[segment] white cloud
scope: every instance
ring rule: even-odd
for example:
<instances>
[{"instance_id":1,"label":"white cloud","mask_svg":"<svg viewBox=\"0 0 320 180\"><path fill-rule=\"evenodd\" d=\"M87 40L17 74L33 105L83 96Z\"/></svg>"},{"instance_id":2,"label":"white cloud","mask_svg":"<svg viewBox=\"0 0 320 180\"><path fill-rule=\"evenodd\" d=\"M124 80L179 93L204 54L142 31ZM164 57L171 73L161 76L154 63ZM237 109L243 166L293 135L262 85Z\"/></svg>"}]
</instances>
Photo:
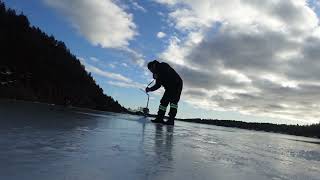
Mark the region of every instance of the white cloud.
<instances>
[{"instance_id":1,"label":"white cloud","mask_svg":"<svg viewBox=\"0 0 320 180\"><path fill-rule=\"evenodd\" d=\"M143 67L144 66L146 62L145 62L143 54L140 53L136 51L129 48L123 48L122 50L131 58L134 63L141 67Z\"/></svg>"},{"instance_id":2,"label":"white cloud","mask_svg":"<svg viewBox=\"0 0 320 180\"><path fill-rule=\"evenodd\" d=\"M109 65L110 68L114 69L116 66L115 64L111 63Z\"/></svg>"},{"instance_id":3,"label":"white cloud","mask_svg":"<svg viewBox=\"0 0 320 180\"><path fill-rule=\"evenodd\" d=\"M116 73L107 71L100 68L91 64L87 63L86 59L81 57L77 57L84 66L87 72L93 73L99 76L100 76L104 77L108 79L107 83L110 85L125 88L132 88L139 89L143 90L145 87L145 85L141 83L133 81L133 80L121 74ZM126 63L122 63L123 66L127 65Z\"/></svg>"},{"instance_id":4,"label":"white cloud","mask_svg":"<svg viewBox=\"0 0 320 180\"><path fill-rule=\"evenodd\" d=\"M94 62L99 62L100 60L98 58L94 57L90 57L90 60Z\"/></svg>"},{"instance_id":5,"label":"white cloud","mask_svg":"<svg viewBox=\"0 0 320 180\"><path fill-rule=\"evenodd\" d=\"M165 37L167 35L163 32L158 32L157 35L158 38L160 39Z\"/></svg>"},{"instance_id":6,"label":"white cloud","mask_svg":"<svg viewBox=\"0 0 320 180\"><path fill-rule=\"evenodd\" d=\"M66 0L44 0L47 5L63 13L66 17L78 31L94 45L99 45L104 48L120 48L128 46L130 40L132 40L137 34L136 29L136 25L134 24L132 15L126 12L113 1L111 0Z\"/></svg>"},{"instance_id":7,"label":"white cloud","mask_svg":"<svg viewBox=\"0 0 320 180\"><path fill-rule=\"evenodd\" d=\"M128 82L114 81L108 81L109 86L110 85L119 87L124 88L132 88L139 89L143 90L144 89L144 85L140 83L134 82L126 83Z\"/></svg>"},{"instance_id":8,"label":"white cloud","mask_svg":"<svg viewBox=\"0 0 320 180\"><path fill-rule=\"evenodd\" d=\"M214 22L224 22L237 27L237 28L249 26L255 26L277 30L282 30L294 32L294 31L305 30L307 31L311 28L317 26L317 19L312 10L308 7L305 0L287 0L265 1L261 2L260 0L241 0L243 1L233 0L226 1L224 0L200 0L196 1L192 0L157 0L158 2L163 3L174 9L169 15L171 19L179 30L193 30L206 27L211 27Z\"/></svg>"},{"instance_id":9,"label":"white cloud","mask_svg":"<svg viewBox=\"0 0 320 180\"><path fill-rule=\"evenodd\" d=\"M132 61L140 66L143 66L145 62L143 55L128 47L131 41L138 35L137 28L133 20L133 15L125 11L125 8L117 4L112 0L66 0L43 0L46 4L62 13L72 24L75 29L91 43L96 46L100 46L103 48L111 48L119 50L125 53L130 57ZM143 9L139 4L134 1L130 3L136 8Z\"/></svg>"},{"instance_id":10,"label":"white cloud","mask_svg":"<svg viewBox=\"0 0 320 180\"><path fill-rule=\"evenodd\" d=\"M278 0L272 1L250 0L232 0L228 1L222 0L155 0L169 8L169 20L182 35L171 36L167 49L159 57L171 63L184 79L184 100L193 105L210 110L235 111L251 115L258 115L312 123L318 122L320 114L316 108L320 105L320 97L319 93L320 89L320 72L319 53L320 45L319 20L311 5L305 0Z\"/></svg>"},{"instance_id":11,"label":"white cloud","mask_svg":"<svg viewBox=\"0 0 320 180\"><path fill-rule=\"evenodd\" d=\"M181 48L180 43L181 43L180 39L174 36L169 39L169 44L165 52L162 53L160 58L170 62L172 62L176 64L182 65L186 62L184 62L184 58L186 55L187 50L188 52L188 48Z\"/></svg>"},{"instance_id":12,"label":"white cloud","mask_svg":"<svg viewBox=\"0 0 320 180\"><path fill-rule=\"evenodd\" d=\"M131 79L124 76L123 75L111 72L100 69L100 68L87 63L86 62L84 58L79 58L84 66L85 66L86 71L96 74L100 76L106 77L106 78L115 80L127 83L132 83L133 81Z\"/></svg>"},{"instance_id":13,"label":"white cloud","mask_svg":"<svg viewBox=\"0 0 320 180\"><path fill-rule=\"evenodd\" d=\"M127 68L128 67L129 67L127 63L121 63L122 66Z\"/></svg>"},{"instance_id":14,"label":"white cloud","mask_svg":"<svg viewBox=\"0 0 320 180\"><path fill-rule=\"evenodd\" d=\"M139 4L137 4L139 3L133 0L130 0L131 5L132 3L133 9L138 10L143 12L147 12L147 11L144 7Z\"/></svg>"}]
</instances>

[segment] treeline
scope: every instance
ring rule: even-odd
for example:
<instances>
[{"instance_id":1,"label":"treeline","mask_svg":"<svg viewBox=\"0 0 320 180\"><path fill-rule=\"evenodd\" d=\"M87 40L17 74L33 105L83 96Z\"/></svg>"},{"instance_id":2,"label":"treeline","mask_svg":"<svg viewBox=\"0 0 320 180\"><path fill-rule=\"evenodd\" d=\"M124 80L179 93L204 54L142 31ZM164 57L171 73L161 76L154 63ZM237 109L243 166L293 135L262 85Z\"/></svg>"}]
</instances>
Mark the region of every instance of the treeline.
<instances>
[{"instance_id":1,"label":"treeline","mask_svg":"<svg viewBox=\"0 0 320 180\"><path fill-rule=\"evenodd\" d=\"M226 127L232 127L253 130L271 132L288 134L293 135L311 137L315 137L320 138L320 124L307 125L301 126L303 125L290 125L282 124L260 123L251 123L239 121L229 120L220 120L214 119L216 120L206 119L201 119L197 118L199 119L180 119L178 120L189 122L207 124Z\"/></svg>"},{"instance_id":2,"label":"treeline","mask_svg":"<svg viewBox=\"0 0 320 180\"><path fill-rule=\"evenodd\" d=\"M12 9L7 9L4 3L0 1L0 98L5 98L34 101L64 105L68 105L93 109L117 112L127 111L120 104L111 97L104 94L102 89L95 82L90 73L86 72L84 67L80 62L69 50L63 42L56 40L53 36L49 36L38 28L31 26L26 16L22 14L18 14Z\"/></svg>"}]
</instances>

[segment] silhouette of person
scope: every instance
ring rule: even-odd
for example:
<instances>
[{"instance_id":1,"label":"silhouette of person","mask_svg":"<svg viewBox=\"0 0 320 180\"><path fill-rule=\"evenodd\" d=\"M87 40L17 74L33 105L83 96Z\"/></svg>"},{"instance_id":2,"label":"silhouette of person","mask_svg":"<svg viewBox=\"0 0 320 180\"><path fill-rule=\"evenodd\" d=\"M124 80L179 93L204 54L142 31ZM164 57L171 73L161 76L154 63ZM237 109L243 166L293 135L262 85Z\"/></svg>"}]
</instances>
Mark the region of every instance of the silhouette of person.
<instances>
[{"instance_id":1,"label":"silhouette of person","mask_svg":"<svg viewBox=\"0 0 320 180\"><path fill-rule=\"evenodd\" d=\"M181 78L177 72L169 65L167 63L161 62L161 63L156 60L153 61L148 63L148 69L153 73L153 77L156 81L155 85L149 88L149 87L146 88L146 92L154 91L158 89L162 86L166 89L163 96L160 102L159 108L157 116L155 120L152 120L152 122L157 123L161 123L169 125L174 125L175 116L176 116L178 108L178 103L180 99L181 93L183 86L183 82ZM170 102L169 120L165 122L164 119L163 121L166 111L167 107Z\"/></svg>"}]
</instances>

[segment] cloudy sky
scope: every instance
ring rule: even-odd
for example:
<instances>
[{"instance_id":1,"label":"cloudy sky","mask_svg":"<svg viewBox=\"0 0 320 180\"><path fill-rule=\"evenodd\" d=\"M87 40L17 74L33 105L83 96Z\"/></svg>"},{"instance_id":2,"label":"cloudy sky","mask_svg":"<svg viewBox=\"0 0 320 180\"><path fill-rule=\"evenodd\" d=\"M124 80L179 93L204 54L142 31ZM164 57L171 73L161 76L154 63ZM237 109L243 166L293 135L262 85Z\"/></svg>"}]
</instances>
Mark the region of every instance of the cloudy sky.
<instances>
[{"instance_id":1,"label":"cloudy sky","mask_svg":"<svg viewBox=\"0 0 320 180\"><path fill-rule=\"evenodd\" d=\"M193 117L242 120L247 121L298 124L315 123L319 122L320 110L320 28L319 23L320 1L316 0L196 0L35 0L3 0L8 6L26 14L33 25L38 26L46 32L65 42L72 52L78 57L108 95L112 96L125 106L133 108L146 105L146 96L138 89L144 87L152 78L145 66L148 61L156 58L167 62L175 68L182 77L185 85L179 109L178 117ZM155 113L161 96L161 92L152 94L151 109Z\"/></svg>"}]
</instances>

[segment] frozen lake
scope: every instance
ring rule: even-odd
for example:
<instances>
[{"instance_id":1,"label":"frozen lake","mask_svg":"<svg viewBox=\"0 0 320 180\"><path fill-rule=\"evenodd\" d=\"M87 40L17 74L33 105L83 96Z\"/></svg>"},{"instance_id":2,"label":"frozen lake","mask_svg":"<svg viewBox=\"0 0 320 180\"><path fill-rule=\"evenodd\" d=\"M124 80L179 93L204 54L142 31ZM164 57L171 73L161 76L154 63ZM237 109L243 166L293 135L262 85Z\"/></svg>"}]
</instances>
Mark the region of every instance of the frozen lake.
<instances>
[{"instance_id":1,"label":"frozen lake","mask_svg":"<svg viewBox=\"0 0 320 180\"><path fill-rule=\"evenodd\" d=\"M279 179L320 179L320 145L312 142L320 142L315 139L245 130L182 122L178 121L174 127L151 124L148 119L136 116L71 109L67 110L59 107L40 104L0 101L0 180L105 180L109 179L124 180L144 180L148 179L161 180L184 180L199 179L203 180L224 179L250 180Z\"/></svg>"}]
</instances>

